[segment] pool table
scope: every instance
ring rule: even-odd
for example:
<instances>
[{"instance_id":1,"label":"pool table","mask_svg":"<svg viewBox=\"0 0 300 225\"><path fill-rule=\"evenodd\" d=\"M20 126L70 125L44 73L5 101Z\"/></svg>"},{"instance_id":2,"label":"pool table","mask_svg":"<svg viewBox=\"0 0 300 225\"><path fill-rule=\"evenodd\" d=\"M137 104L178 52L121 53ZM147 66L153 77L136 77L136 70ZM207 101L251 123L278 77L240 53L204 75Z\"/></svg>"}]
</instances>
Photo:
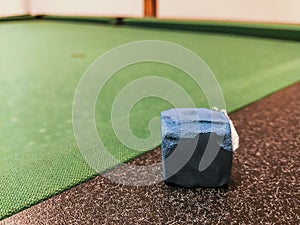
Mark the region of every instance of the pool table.
<instances>
[{"instance_id":1,"label":"pool table","mask_svg":"<svg viewBox=\"0 0 300 225\"><path fill-rule=\"evenodd\" d=\"M21 19L0 20L0 104L1 108L0 119L0 191L1 195L0 210L0 219L4 218L92 177L96 175L95 171L85 162L77 148L72 129L72 104L77 85L88 66L100 56L119 45L142 40L160 40L175 43L192 51L202 58L214 73L223 92L228 112L232 112L264 97L282 88L299 81L300 61L300 27L295 25L286 25L193 21L160 20L154 19L123 19L122 25L116 25L113 18L78 18L46 17L36 20L30 17ZM119 91L133 80L146 76L159 75L175 81L189 93L197 107L208 107L205 97L192 80L187 78L183 72L176 68L166 65L145 62L137 65L132 65L118 72L110 79L100 95L96 108L99 112L96 116L97 128L107 146L113 155L123 162L142 154L141 152L126 148L119 143L109 122L112 103ZM149 136L147 125L150 119L158 115L160 111L170 108L170 104L150 97L144 102L137 104L131 115L133 133L142 138ZM103 171L115 165L105 164Z\"/></svg>"}]
</instances>

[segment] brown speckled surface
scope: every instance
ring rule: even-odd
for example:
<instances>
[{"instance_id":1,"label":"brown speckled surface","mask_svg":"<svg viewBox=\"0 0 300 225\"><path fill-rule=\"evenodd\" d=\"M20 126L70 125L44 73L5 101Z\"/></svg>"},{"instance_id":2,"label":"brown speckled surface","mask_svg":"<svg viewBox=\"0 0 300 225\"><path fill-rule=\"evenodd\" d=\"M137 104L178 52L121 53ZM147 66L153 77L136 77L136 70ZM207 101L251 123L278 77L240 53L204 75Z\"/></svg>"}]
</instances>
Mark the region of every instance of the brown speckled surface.
<instances>
[{"instance_id":1,"label":"brown speckled surface","mask_svg":"<svg viewBox=\"0 0 300 225\"><path fill-rule=\"evenodd\" d=\"M236 153L233 163L232 182L228 189L188 189L170 188L161 183L149 186L137 187L126 186L113 183L103 177L99 176L49 199L0 222L0 224L133 224L300 224L299 212L300 198L300 181L299 177L300 171L300 113L300 83L296 84L236 112L230 115L235 124L240 136L240 148ZM160 148L133 160L132 164L149 164L160 161ZM122 177L122 167L118 167L108 173Z\"/></svg>"}]
</instances>

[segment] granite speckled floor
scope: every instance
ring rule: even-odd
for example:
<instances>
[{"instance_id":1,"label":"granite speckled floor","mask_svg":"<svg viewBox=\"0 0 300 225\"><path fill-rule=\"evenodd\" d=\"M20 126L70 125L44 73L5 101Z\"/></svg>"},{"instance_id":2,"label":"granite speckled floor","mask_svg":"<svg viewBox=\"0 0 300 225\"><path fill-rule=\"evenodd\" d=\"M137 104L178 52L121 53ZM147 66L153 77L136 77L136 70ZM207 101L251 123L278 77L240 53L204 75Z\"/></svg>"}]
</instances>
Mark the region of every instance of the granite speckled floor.
<instances>
[{"instance_id":1,"label":"granite speckled floor","mask_svg":"<svg viewBox=\"0 0 300 225\"><path fill-rule=\"evenodd\" d=\"M299 172L300 158L300 113L300 82L235 112L230 115L235 124L240 136L240 149L236 152L233 164L232 181L227 189L183 189L167 187L162 183L155 184L148 186L133 187L113 183L103 177L99 176L6 219L0 222L0 224L138 224L299 224L300 186ZM130 162L131 164L142 165L160 161L160 149L157 149ZM118 167L107 173L112 176L123 177L122 167ZM132 178L143 176L143 172L135 175L133 171ZM160 179L160 174L153 174L153 179Z\"/></svg>"}]
</instances>

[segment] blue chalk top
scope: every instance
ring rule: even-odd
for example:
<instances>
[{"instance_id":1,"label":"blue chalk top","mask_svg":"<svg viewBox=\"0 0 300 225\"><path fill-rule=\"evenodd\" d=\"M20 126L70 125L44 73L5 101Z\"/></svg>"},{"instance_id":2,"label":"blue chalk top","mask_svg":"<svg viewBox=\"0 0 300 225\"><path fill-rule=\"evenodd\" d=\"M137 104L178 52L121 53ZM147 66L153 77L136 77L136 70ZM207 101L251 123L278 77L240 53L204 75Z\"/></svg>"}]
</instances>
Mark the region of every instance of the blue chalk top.
<instances>
[{"instance_id":1,"label":"blue chalk top","mask_svg":"<svg viewBox=\"0 0 300 225\"><path fill-rule=\"evenodd\" d=\"M191 138L195 137L198 133L215 133L221 135L230 135L230 126L229 121L227 117L224 113L219 111L202 108L175 108L161 112L161 125L162 137L166 136L174 138Z\"/></svg>"},{"instance_id":2,"label":"blue chalk top","mask_svg":"<svg viewBox=\"0 0 300 225\"><path fill-rule=\"evenodd\" d=\"M226 115L222 112L214 110L212 110L204 108L175 108L161 112L161 118L164 118L169 119L175 122L190 122L199 121L203 122L224 123L228 123L228 119Z\"/></svg>"}]
</instances>

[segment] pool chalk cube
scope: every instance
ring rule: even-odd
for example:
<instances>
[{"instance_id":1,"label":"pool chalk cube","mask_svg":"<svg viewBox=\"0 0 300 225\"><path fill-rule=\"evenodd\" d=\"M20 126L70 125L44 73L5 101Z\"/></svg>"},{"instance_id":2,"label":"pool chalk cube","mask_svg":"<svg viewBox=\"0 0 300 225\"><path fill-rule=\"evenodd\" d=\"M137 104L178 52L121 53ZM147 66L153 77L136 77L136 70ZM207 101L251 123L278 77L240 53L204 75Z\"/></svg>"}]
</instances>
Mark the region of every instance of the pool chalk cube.
<instances>
[{"instance_id":1,"label":"pool chalk cube","mask_svg":"<svg viewBox=\"0 0 300 225\"><path fill-rule=\"evenodd\" d=\"M230 179L233 154L232 148L231 133L229 120L226 114L219 111L202 108L176 108L161 112L162 151L162 165L164 182L168 185L186 187L221 187L228 184Z\"/></svg>"}]
</instances>

